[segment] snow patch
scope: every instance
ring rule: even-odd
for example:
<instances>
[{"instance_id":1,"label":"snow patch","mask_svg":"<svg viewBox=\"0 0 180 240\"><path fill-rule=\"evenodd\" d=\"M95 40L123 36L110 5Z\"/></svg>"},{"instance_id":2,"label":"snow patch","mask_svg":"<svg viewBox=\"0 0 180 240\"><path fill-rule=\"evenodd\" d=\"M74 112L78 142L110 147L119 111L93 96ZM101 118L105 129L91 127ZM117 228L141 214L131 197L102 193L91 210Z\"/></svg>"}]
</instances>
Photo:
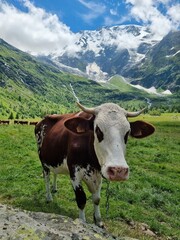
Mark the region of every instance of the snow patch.
<instances>
[{"instance_id":1,"label":"snow patch","mask_svg":"<svg viewBox=\"0 0 180 240\"><path fill-rule=\"evenodd\" d=\"M172 95L172 92L169 90L165 90L167 91L162 92L162 94L167 95Z\"/></svg>"},{"instance_id":2,"label":"snow patch","mask_svg":"<svg viewBox=\"0 0 180 240\"><path fill-rule=\"evenodd\" d=\"M106 81L107 79L108 74L107 73L102 71L100 67L95 63L97 62L92 62L94 63L89 63L86 67L86 73L90 78L91 79L99 82Z\"/></svg>"},{"instance_id":3,"label":"snow patch","mask_svg":"<svg viewBox=\"0 0 180 240\"><path fill-rule=\"evenodd\" d=\"M134 85L130 84L131 86L141 90L143 90L151 94L155 94L159 96L168 95L172 95L171 91L169 90L165 90L164 92L160 93L158 93L156 88L153 86L150 88L146 88L139 85Z\"/></svg>"},{"instance_id":4,"label":"snow patch","mask_svg":"<svg viewBox=\"0 0 180 240\"><path fill-rule=\"evenodd\" d=\"M171 55L166 55L166 58L173 57L177 55L179 52L180 54L180 50L177 51L177 52Z\"/></svg>"},{"instance_id":5,"label":"snow patch","mask_svg":"<svg viewBox=\"0 0 180 240\"><path fill-rule=\"evenodd\" d=\"M135 85L129 84L132 86L138 89L144 90L145 91L149 93L158 94L156 88L153 86L150 88L149 89L141 86L139 85Z\"/></svg>"}]
</instances>

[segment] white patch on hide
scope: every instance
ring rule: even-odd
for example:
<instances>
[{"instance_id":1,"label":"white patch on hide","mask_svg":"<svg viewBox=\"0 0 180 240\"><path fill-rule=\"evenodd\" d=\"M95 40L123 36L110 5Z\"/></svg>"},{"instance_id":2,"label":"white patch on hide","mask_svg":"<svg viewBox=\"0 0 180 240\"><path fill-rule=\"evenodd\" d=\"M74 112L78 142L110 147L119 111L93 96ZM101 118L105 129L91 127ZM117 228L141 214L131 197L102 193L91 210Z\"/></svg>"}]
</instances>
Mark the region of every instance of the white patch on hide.
<instances>
[{"instance_id":1,"label":"white patch on hide","mask_svg":"<svg viewBox=\"0 0 180 240\"><path fill-rule=\"evenodd\" d=\"M57 166L58 167L53 167L46 164L43 164L50 169L50 171L54 173L55 174L69 174L69 172L67 164L67 159L66 158L64 159L62 164Z\"/></svg>"}]
</instances>

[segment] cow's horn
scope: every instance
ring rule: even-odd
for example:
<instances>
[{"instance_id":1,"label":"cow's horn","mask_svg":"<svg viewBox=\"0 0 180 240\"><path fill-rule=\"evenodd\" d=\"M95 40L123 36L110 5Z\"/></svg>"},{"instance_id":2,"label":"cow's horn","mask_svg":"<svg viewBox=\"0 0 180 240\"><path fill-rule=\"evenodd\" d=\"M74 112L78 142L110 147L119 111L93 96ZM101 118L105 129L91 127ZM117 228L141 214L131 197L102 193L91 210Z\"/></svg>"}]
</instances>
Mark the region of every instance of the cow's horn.
<instances>
[{"instance_id":1,"label":"cow's horn","mask_svg":"<svg viewBox=\"0 0 180 240\"><path fill-rule=\"evenodd\" d=\"M135 112L127 112L126 116L127 114L127 117L134 117L138 116L143 112L144 112L146 108L143 108L142 110Z\"/></svg>"},{"instance_id":2,"label":"cow's horn","mask_svg":"<svg viewBox=\"0 0 180 240\"><path fill-rule=\"evenodd\" d=\"M95 114L95 108L87 108L82 105L78 102L77 103L77 104L81 110L87 113L94 114Z\"/></svg>"}]
</instances>

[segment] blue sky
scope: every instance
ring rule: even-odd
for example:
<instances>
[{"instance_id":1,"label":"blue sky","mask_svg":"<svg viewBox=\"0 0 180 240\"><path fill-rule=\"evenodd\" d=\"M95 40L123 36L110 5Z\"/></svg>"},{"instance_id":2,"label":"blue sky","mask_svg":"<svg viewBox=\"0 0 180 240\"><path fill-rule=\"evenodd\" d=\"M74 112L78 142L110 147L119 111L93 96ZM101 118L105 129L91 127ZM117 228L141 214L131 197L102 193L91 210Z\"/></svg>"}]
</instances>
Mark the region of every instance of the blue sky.
<instances>
[{"instance_id":1,"label":"blue sky","mask_svg":"<svg viewBox=\"0 0 180 240\"><path fill-rule=\"evenodd\" d=\"M179 29L180 17L180 5L179 0L105 0L0 0L0 38L21 49L36 54L46 52L48 55L48 51L58 48L61 46L62 48L67 44L71 45L76 39L78 32L82 30L95 30L105 26L111 26L125 24L136 24L149 27L153 34L156 34L160 39L169 32L169 31Z\"/></svg>"},{"instance_id":2,"label":"blue sky","mask_svg":"<svg viewBox=\"0 0 180 240\"><path fill-rule=\"evenodd\" d=\"M129 4L126 4L125 1L107 0L97 0L92 1L82 0L34 0L30 2L33 3L35 7L43 9L47 12L52 14L56 14L60 20L65 24L70 27L71 31L76 32L83 30L93 30L101 28L103 26L110 26L123 23L125 24L130 23L137 23L136 19L125 19L128 13ZM28 1L16 0L10 0L4 1L15 6L18 9L25 12L28 11L24 4L24 3Z\"/></svg>"},{"instance_id":3,"label":"blue sky","mask_svg":"<svg viewBox=\"0 0 180 240\"><path fill-rule=\"evenodd\" d=\"M179 16L178 10L179 8L179 0L120 0L122 1L114 0L96 0L92 1L86 0L35 0L31 1L21 0L8 0L3 2L14 5L18 9L25 12L28 12L26 5L27 2L31 2L35 7L43 9L48 13L55 14L58 18L58 19L69 27L70 27L71 31L76 32L83 30L93 30L98 29L104 26L111 26L119 24L137 24L142 25L150 23L153 21L153 17L157 16L171 18L167 11L176 7L174 11Z\"/></svg>"}]
</instances>

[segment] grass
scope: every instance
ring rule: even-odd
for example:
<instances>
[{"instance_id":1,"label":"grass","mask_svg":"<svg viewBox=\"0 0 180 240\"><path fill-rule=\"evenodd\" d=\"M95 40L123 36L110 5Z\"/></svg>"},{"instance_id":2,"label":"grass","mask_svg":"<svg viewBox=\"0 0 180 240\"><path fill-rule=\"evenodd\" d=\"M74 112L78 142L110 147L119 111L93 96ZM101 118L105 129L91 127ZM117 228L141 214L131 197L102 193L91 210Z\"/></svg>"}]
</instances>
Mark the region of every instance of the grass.
<instances>
[{"instance_id":1,"label":"grass","mask_svg":"<svg viewBox=\"0 0 180 240\"><path fill-rule=\"evenodd\" d=\"M180 141L179 137L180 131L180 114L163 114L159 117L155 117L146 115L139 117L145 121L147 120L154 124L156 128L155 134L145 139L139 140L130 138L127 147L127 160L131 170L130 177L128 181L122 183L110 182L109 191L109 210L106 215L107 205L107 201L106 194L107 184L104 180L101 194L102 198L101 203L101 207L102 217L108 231L117 236L125 236L134 237L142 240L147 239L161 239L165 240L169 237L174 240L178 240L180 235L180 206L179 202L180 196L180 182L179 184L180 168L179 155ZM74 218L78 217L78 212L73 191L70 182L69 177L61 175L58 179L58 193L54 196L54 200L51 204L46 204L45 197L45 188L39 159L38 159L33 126L21 126L12 124L8 126L0 125L0 202L24 209L32 211L52 212L68 216ZM88 222L92 222L92 215L93 209L90 195L86 189L88 199L86 209L86 213ZM156 237L151 237L144 235L140 225L143 223L147 224L150 229L156 233ZM130 226L128 222L134 222L134 226Z\"/></svg>"}]
</instances>

